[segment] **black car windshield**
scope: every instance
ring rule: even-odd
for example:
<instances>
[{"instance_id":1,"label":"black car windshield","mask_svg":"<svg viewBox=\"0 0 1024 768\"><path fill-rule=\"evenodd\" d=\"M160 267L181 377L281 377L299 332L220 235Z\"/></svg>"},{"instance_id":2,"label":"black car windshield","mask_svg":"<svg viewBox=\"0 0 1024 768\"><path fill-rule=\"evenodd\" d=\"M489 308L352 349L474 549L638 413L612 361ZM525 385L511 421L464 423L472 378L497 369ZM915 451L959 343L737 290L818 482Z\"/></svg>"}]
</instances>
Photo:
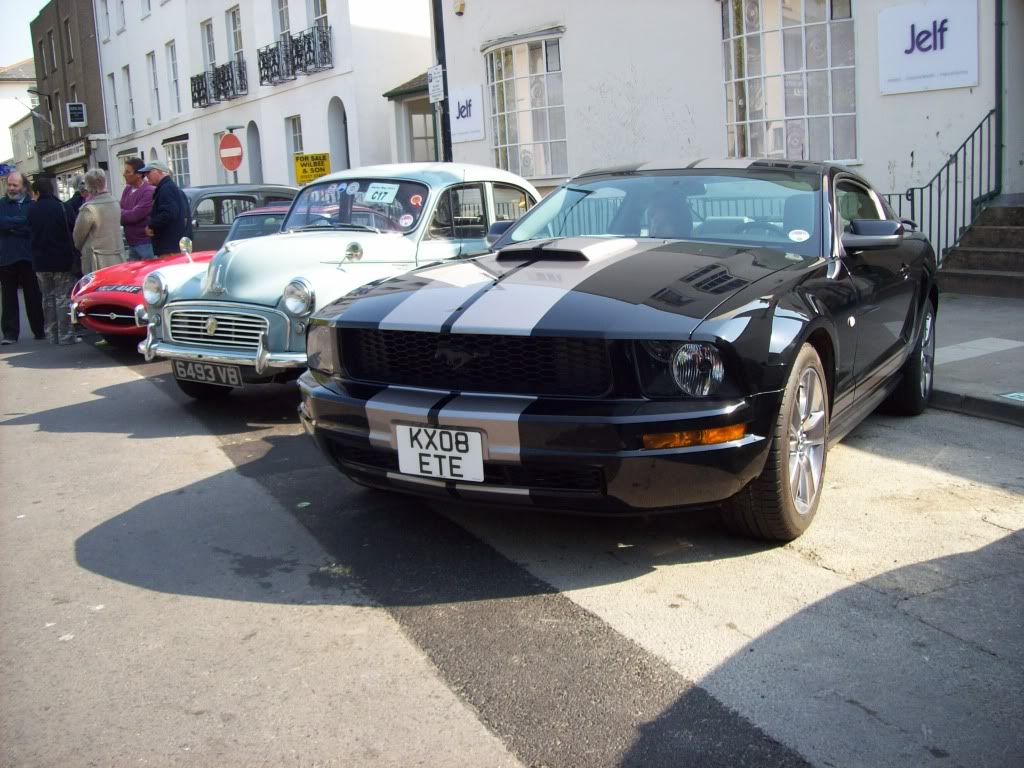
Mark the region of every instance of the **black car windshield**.
<instances>
[{"instance_id":1,"label":"black car windshield","mask_svg":"<svg viewBox=\"0 0 1024 768\"><path fill-rule=\"evenodd\" d=\"M420 183L391 179L372 178L331 181L311 185L300 191L283 226L284 230L321 228L406 233L413 231L419 222L428 199L428 187Z\"/></svg>"},{"instance_id":2,"label":"black car windshield","mask_svg":"<svg viewBox=\"0 0 1024 768\"><path fill-rule=\"evenodd\" d=\"M226 241L249 239L275 233L279 231L287 212L283 211L271 211L260 213L249 213L236 217L227 236Z\"/></svg>"},{"instance_id":3,"label":"black car windshield","mask_svg":"<svg viewBox=\"0 0 1024 768\"><path fill-rule=\"evenodd\" d=\"M734 244L746 247L767 247L807 256L820 256L822 240L820 178L815 174L768 170L679 171L592 177L571 182L550 194L501 239L497 246L537 239L582 236L673 239Z\"/></svg>"}]
</instances>

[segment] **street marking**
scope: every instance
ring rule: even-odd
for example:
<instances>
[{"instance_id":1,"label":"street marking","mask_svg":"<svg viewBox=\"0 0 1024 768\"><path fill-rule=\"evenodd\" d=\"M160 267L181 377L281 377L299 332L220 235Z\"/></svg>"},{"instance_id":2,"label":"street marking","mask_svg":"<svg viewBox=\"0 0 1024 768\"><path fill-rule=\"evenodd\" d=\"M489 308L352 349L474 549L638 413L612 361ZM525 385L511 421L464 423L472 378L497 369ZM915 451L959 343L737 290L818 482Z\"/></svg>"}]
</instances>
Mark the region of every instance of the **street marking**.
<instances>
[{"instance_id":1,"label":"street marking","mask_svg":"<svg viewBox=\"0 0 1024 768\"><path fill-rule=\"evenodd\" d=\"M1010 393L1000 394L999 396L1015 401L1024 403L1024 392L1014 392Z\"/></svg>"},{"instance_id":2,"label":"street marking","mask_svg":"<svg viewBox=\"0 0 1024 768\"><path fill-rule=\"evenodd\" d=\"M1024 342L1020 341L997 338L985 338L939 348L936 353L936 365L960 361L993 353L1011 350L1024 346Z\"/></svg>"}]
</instances>

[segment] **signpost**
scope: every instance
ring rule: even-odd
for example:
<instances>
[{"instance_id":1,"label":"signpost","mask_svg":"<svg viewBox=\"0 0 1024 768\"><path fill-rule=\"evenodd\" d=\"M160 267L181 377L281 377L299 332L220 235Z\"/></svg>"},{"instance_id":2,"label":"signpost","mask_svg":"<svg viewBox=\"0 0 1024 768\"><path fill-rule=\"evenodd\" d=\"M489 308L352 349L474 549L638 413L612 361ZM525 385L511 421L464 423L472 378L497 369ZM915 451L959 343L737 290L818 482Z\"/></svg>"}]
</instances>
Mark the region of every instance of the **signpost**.
<instances>
[{"instance_id":1,"label":"signpost","mask_svg":"<svg viewBox=\"0 0 1024 768\"><path fill-rule=\"evenodd\" d=\"M444 95L443 66L439 65L431 66L427 71L427 77L429 100L431 104L443 101Z\"/></svg>"},{"instance_id":2,"label":"signpost","mask_svg":"<svg viewBox=\"0 0 1024 768\"><path fill-rule=\"evenodd\" d=\"M222 165L228 171L237 172L242 163L243 155L243 150L240 140L232 133L225 133L221 138L219 144L219 154Z\"/></svg>"},{"instance_id":3,"label":"signpost","mask_svg":"<svg viewBox=\"0 0 1024 768\"><path fill-rule=\"evenodd\" d=\"M296 184L303 185L331 172L330 165L330 154L326 153L296 153L294 157Z\"/></svg>"}]
</instances>

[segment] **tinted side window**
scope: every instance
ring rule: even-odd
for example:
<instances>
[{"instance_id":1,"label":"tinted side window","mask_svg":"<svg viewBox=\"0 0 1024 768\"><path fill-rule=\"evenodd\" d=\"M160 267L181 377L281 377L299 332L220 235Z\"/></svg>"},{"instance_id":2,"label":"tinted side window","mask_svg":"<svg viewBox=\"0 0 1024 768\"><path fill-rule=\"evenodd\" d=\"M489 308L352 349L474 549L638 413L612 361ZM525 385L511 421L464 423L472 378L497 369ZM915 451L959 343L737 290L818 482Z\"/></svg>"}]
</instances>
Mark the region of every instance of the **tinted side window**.
<instances>
[{"instance_id":1,"label":"tinted side window","mask_svg":"<svg viewBox=\"0 0 1024 768\"><path fill-rule=\"evenodd\" d=\"M223 197L219 199L220 215L217 223L230 225L241 212L253 209L255 206L255 202L254 198L248 197Z\"/></svg>"},{"instance_id":2,"label":"tinted side window","mask_svg":"<svg viewBox=\"0 0 1024 768\"><path fill-rule=\"evenodd\" d=\"M533 206L530 197L523 190L510 186L494 184L493 190L495 209L495 221L516 221Z\"/></svg>"},{"instance_id":3,"label":"tinted side window","mask_svg":"<svg viewBox=\"0 0 1024 768\"><path fill-rule=\"evenodd\" d=\"M884 218L871 196L865 188L851 182L840 181L836 186L835 194L837 207L843 230L847 231L851 221L857 219L865 219L880 220Z\"/></svg>"},{"instance_id":4,"label":"tinted side window","mask_svg":"<svg viewBox=\"0 0 1024 768\"><path fill-rule=\"evenodd\" d=\"M201 225L210 225L214 223L216 218L216 209L214 199L209 197L201 200L196 207L193 218Z\"/></svg>"},{"instance_id":5,"label":"tinted side window","mask_svg":"<svg viewBox=\"0 0 1024 768\"><path fill-rule=\"evenodd\" d=\"M486 237L487 221L482 185L475 184L450 189L444 193L438 202L430 228L430 236L434 239L469 239Z\"/></svg>"}]
</instances>

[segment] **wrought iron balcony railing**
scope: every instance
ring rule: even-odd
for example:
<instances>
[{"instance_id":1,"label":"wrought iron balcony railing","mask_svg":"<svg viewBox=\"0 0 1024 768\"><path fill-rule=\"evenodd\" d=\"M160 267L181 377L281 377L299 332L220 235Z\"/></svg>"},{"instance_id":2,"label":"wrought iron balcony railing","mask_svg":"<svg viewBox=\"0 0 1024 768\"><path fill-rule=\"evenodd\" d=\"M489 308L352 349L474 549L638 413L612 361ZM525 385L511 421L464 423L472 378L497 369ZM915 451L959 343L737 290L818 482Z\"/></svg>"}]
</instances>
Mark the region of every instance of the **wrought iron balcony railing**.
<instances>
[{"instance_id":1,"label":"wrought iron balcony railing","mask_svg":"<svg viewBox=\"0 0 1024 768\"><path fill-rule=\"evenodd\" d=\"M248 94L246 68L244 59L238 58L213 69L213 84L215 96L217 101L234 99Z\"/></svg>"},{"instance_id":2,"label":"wrought iron balcony railing","mask_svg":"<svg viewBox=\"0 0 1024 768\"><path fill-rule=\"evenodd\" d=\"M219 102L214 86L213 71L205 71L190 78L190 84L193 108L200 108L207 107Z\"/></svg>"},{"instance_id":3,"label":"wrought iron balcony railing","mask_svg":"<svg viewBox=\"0 0 1024 768\"><path fill-rule=\"evenodd\" d=\"M292 38L290 36L259 49L258 54L259 81L261 85L274 85L296 79Z\"/></svg>"},{"instance_id":4,"label":"wrought iron balcony railing","mask_svg":"<svg viewBox=\"0 0 1024 768\"><path fill-rule=\"evenodd\" d=\"M330 26L314 26L292 37L293 65L295 71L309 74L328 69L333 67L333 61Z\"/></svg>"}]
</instances>

